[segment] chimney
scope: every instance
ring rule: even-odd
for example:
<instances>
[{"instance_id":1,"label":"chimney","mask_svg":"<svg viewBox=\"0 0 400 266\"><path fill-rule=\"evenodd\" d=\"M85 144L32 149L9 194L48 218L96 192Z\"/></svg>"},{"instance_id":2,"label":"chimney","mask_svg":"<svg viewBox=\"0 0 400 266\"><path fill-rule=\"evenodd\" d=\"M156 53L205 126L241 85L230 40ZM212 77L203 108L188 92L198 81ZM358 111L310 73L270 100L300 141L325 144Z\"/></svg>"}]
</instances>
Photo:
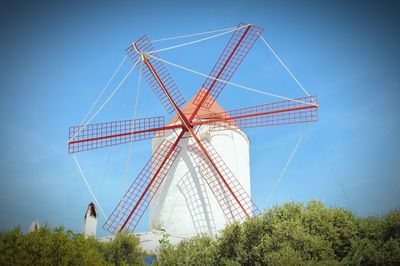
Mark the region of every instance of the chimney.
<instances>
[{"instance_id":1,"label":"chimney","mask_svg":"<svg viewBox=\"0 0 400 266\"><path fill-rule=\"evenodd\" d=\"M28 233L36 231L40 229L40 225L38 219L36 219L33 221L32 222L28 231Z\"/></svg>"},{"instance_id":2,"label":"chimney","mask_svg":"<svg viewBox=\"0 0 400 266\"><path fill-rule=\"evenodd\" d=\"M96 237L97 222L98 216L96 211L95 206L93 202L90 202L87 208L86 215L85 213L84 220L84 236L85 238L92 237Z\"/></svg>"}]
</instances>

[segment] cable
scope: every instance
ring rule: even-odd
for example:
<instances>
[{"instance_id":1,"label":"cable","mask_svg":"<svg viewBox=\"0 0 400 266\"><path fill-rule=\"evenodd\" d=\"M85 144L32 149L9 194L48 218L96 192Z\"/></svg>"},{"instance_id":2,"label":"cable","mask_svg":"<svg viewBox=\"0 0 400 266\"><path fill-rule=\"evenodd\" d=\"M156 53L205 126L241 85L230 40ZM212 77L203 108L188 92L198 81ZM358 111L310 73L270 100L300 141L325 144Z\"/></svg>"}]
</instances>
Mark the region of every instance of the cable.
<instances>
[{"instance_id":1,"label":"cable","mask_svg":"<svg viewBox=\"0 0 400 266\"><path fill-rule=\"evenodd\" d=\"M343 195L346 204L351 208L352 204L344 186L342 173L339 170L335 156L332 149L331 142L327 135L321 134L322 139L317 139L314 142L320 153L320 159L324 159L324 161L328 171L329 171L331 176L337 183ZM321 121L320 125L322 130L323 126L324 128L324 123ZM324 142L324 148L323 150L321 140L325 141Z\"/></svg>"},{"instance_id":2,"label":"cable","mask_svg":"<svg viewBox=\"0 0 400 266\"><path fill-rule=\"evenodd\" d=\"M236 27L232 27L228 28L222 29L210 31L197 33L193 34L183 35L171 37L165 38L160 39L152 40L153 43L166 41L178 39L192 37L209 34L219 32L230 30L235 28Z\"/></svg>"},{"instance_id":3,"label":"cable","mask_svg":"<svg viewBox=\"0 0 400 266\"><path fill-rule=\"evenodd\" d=\"M165 51L181 47L193 44L204 41L221 36L229 33L240 29L246 27L250 25L251 24L247 24L240 27L218 34L214 35L204 38L189 42L173 46L149 52L149 54Z\"/></svg>"},{"instance_id":4,"label":"cable","mask_svg":"<svg viewBox=\"0 0 400 266\"><path fill-rule=\"evenodd\" d=\"M75 155L73 155L73 157L81 175L84 180L85 183L94 200L96 204L99 208L105 220L107 220L107 218L102 209L101 206L97 200L97 199L94 194L85 176L77 159Z\"/></svg>"},{"instance_id":5,"label":"cable","mask_svg":"<svg viewBox=\"0 0 400 266\"><path fill-rule=\"evenodd\" d=\"M124 179L122 191L122 195L123 197L128 182L127 182L129 170L129 164L131 156L132 138L134 135L135 134L131 134L131 140L129 143L128 150L128 154L125 167L124 175ZM143 64L141 64L139 71L139 75L137 87L136 91L136 95L134 109L132 119L134 120L136 117L140 92L142 75L142 70ZM132 123L132 127L131 132L134 132L134 123Z\"/></svg>"},{"instance_id":6,"label":"cable","mask_svg":"<svg viewBox=\"0 0 400 266\"><path fill-rule=\"evenodd\" d=\"M132 141L129 142L127 161L126 159L126 161L124 175L124 180L121 195L123 198L125 191L126 186L127 188L127 181L129 169L129 164L131 156L131 151ZM137 87L136 94L135 104L133 114L133 119L135 119L137 111L139 96L141 86L142 72L143 64L142 62L139 71L139 75ZM121 205L117 214L116 217L120 217L119 216L122 210L122 205ZM119 226L122 219L122 217L121 217L118 222L118 226ZM131 131L134 132L134 128L132 128ZM132 138L134 134L131 134L131 138ZM134 122L132 125L134 126Z\"/></svg>"},{"instance_id":7,"label":"cable","mask_svg":"<svg viewBox=\"0 0 400 266\"><path fill-rule=\"evenodd\" d=\"M74 176L78 189L81 201L81 205L84 206L85 204L83 199L82 192L79 182L76 169L75 169L73 160L72 159L71 157L71 163L73 167L74 171Z\"/></svg>"},{"instance_id":8,"label":"cable","mask_svg":"<svg viewBox=\"0 0 400 266\"><path fill-rule=\"evenodd\" d=\"M273 54L280 63L286 70L289 74L306 94L307 96L311 96L310 95L307 91L302 85L295 77L292 73L280 58L270 46L266 41L261 34L259 35L261 39L267 47Z\"/></svg>"},{"instance_id":9,"label":"cable","mask_svg":"<svg viewBox=\"0 0 400 266\"><path fill-rule=\"evenodd\" d=\"M70 142L76 138L76 136L78 136L82 130L86 128L86 127L95 117L104 107L111 99L116 93L122 85L126 80L138 63L140 59L139 58L130 70L129 70L123 79L117 86L111 94L106 100L92 116L85 124L84 126L80 128L76 134L72 137L70 138L68 142Z\"/></svg>"},{"instance_id":10,"label":"cable","mask_svg":"<svg viewBox=\"0 0 400 266\"><path fill-rule=\"evenodd\" d=\"M306 132L309 127L309 124L303 131L299 139L291 153L286 163L279 176L274 185L272 190L269 195L266 202L265 207L267 207L269 202L272 197L272 196L280 182L284 175L293 158L293 157L299 146Z\"/></svg>"},{"instance_id":11,"label":"cable","mask_svg":"<svg viewBox=\"0 0 400 266\"><path fill-rule=\"evenodd\" d=\"M81 126L85 120L91 112L104 93L107 88L118 72L122 65L125 61L127 57L128 56L125 56L122 61L118 66L112 75L110 79L105 86L101 91L100 93L93 104L92 105L87 113L82 120L80 124Z\"/></svg>"},{"instance_id":12,"label":"cable","mask_svg":"<svg viewBox=\"0 0 400 266\"><path fill-rule=\"evenodd\" d=\"M181 69L201 76L215 80L240 88L250 91L258 93L263 94L277 98L283 99L308 105L317 106L319 106L315 103L311 103L282 96L270 93L255 89L242 85L227 81L213 77L197 71L190 69L186 67L182 66L176 64L152 55L148 54L148 56L155 59L165 63Z\"/></svg>"}]
</instances>

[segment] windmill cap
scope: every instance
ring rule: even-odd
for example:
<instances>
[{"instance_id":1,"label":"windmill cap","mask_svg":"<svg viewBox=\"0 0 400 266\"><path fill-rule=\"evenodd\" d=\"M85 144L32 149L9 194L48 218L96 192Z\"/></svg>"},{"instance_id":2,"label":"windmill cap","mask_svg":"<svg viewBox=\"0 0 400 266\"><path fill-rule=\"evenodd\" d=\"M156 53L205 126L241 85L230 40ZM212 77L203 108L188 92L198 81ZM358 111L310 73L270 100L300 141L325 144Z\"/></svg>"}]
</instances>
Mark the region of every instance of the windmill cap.
<instances>
[{"instance_id":1,"label":"windmill cap","mask_svg":"<svg viewBox=\"0 0 400 266\"><path fill-rule=\"evenodd\" d=\"M210 108L207 108L201 107L198 112L196 116L196 118L201 119L207 119L221 117L226 117L228 116L224 110L218 103L217 101L214 101ZM196 108L197 106L198 105L194 104L194 100L195 100L198 94L203 95L207 92L205 88L201 88L201 89L198 93L194 95L190 101L181 109L187 118L191 117L190 116ZM171 125L180 124L180 121L178 115L175 115L168 123L168 125ZM210 94L208 97L212 97Z\"/></svg>"}]
</instances>

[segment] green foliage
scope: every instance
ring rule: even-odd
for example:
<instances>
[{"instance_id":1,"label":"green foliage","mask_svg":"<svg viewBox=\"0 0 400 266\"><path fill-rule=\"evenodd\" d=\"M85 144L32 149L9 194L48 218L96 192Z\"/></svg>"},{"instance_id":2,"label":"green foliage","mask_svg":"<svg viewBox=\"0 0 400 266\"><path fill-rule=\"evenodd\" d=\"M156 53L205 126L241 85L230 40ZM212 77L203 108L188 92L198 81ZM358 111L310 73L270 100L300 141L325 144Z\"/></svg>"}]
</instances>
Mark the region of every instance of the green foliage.
<instances>
[{"instance_id":1,"label":"green foliage","mask_svg":"<svg viewBox=\"0 0 400 266\"><path fill-rule=\"evenodd\" d=\"M316 265L336 265L340 264L359 265L400 265L400 211L391 211L383 217L357 218L350 211L340 208L327 208L319 201L311 201L307 204L288 203L278 207L273 207L261 216L256 218L250 219L242 224L234 223L226 227L216 239L212 239L205 237L199 237L184 241L175 247L166 242L162 244L157 264L162 265Z\"/></svg>"},{"instance_id":2,"label":"green foliage","mask_svg":"<svg viewBox=\"0 0 400 266\"><path fill-rule=\"evenodd\" d=\"M352 248L348 255L344 260L345 263L357 265L361 264L364 265L400 265L400 210L395 210L386 214L383 218L371 217L360 219L357 224L357 237L352 240Z\"/></svg>"},{"instance_id":3,"label":"green foliage","mask_svg":"<svg viewBox=\"0 0 400 266\"><path fill-rule=\"evenodd\" d=\"M142 253L140 246L139 240L136 236L126 232L124 232L117 235L114 240L109 243L105 244L105 250L104 254L105 254L107 260L113 263L118 266L123 265L144 265Z\"/></svg>"},{"instance_id":4,"label":"green foliage","mask_svg":"<svg viewBox=\"0 0 400 266\"><path fill-rule=\"evenodd\" d=\"M85 239L82 234L74 234L71 230L66 231L61 227L51 230L46 227L36 231L24 235L19 228L6 232L0 234L0 265L98 265L143 265L143 255L139 246L139 241L136 236L127 234L120 234L114 240L109 243L103 243L93 238Z\"/></svg>"},{"instance_id":5,"label":"green foliage","mask_svg":"<svg viewBox=\"0 0 400 266\"><path fill-rule=\"evenodd\" d=\"M216 256L217 251L213 241L210 237L204 236L200 236L192 238L188 240L182 240L176 247L170 244L166 235L162 238L161 243L158 259L156 263L158 265L212 265L216 263L213 260Z\"/></svg>"},{"instance_id":6,"label":"green foliage","mask_svg":"<svg viewBox=\"0 0 400 266\"><path fill-rule=\"evenodd\" d=\"M166 233L160 243L160 247L155 264L160 265L305 265L400 265L400 210L394 210L381 217L356 218L350 211L340 208L327 208L319 201L311 201L307 204L289 203L271 208L262 215L242 223L233 223L228 226L215 238L200 236L182 241L176 246L170 244ZM146 254L140 249L139 240L136 236L126 233L119 234L114 240L108 243L103 243L93 238L86 239L80 234L76 234L61 227L51 230L47 227L24 235L19 228L6 232L0 233L0 265L143 265L143 259Z\"/></svg>"}]
</instances>

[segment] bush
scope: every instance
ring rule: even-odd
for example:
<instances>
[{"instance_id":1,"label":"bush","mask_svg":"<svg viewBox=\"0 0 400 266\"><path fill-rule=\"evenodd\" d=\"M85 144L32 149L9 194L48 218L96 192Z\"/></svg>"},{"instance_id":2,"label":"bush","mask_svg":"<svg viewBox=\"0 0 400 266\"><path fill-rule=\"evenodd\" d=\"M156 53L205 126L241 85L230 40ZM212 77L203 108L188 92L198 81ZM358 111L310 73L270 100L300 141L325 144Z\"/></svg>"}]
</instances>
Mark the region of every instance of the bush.
<instances>
[{"instance_id":1,"label":"bush","mask_svg":"<svg viewBox=\"0 0 400 266\"><path fill-rule=\"evenodd\" d=\"M103 243L93 238L85 239L82 234L74 234L71 230L66 231L61 227L51 230L46 227L30 233L23 234L19 228L6 232L0 234L0 265L101 265L138 265L143 264L143 256L139 245L139 241L136 236L127 234L120 234L111 243Z\"/></svg>"},{"instance_id":2,"label":"bush","mask_svg":"<svg viewBox=\"0 0 400 266\"><path fill-rule=\"evenodd\" d=\"M327 208L319 201L311 201L307 204L289 203L271 208L261 216L250 219L243 223L232 223L225 228L217 238L201 236L182 241L176 247L170 244L166 235L161 242L159 253L155 264L160 265L300 265L308 264L315 265L400 265L400 210L394 210L381 217L356 218L350 211L340 208ZM0 265L144 265L143 259L146 254L140 249L139 240L136 236L126 233L119 234L111 243L102 243L93 238L86 239L80 234L75 234L71 231L65 231L62 226L53 230L45 228L24 235L19 228L6 232L0 233Z\"/></svg>"},{"instance_id":3,"label":"bush","mask_svg":"<svg viewBox=\"0 0 400 266\"><path fill-rule=\"evenodd\" d=\"M108 262L111 262L117 266L122 265L144 265L143 259L143 253L140 247L139 239L136 236L126 232L124 232L117 235L114 240L108 243L104 244L104 254Z\"/></svg>"},{"instance_id":4,"label":"bush","mask_svg":"<svg viewBox=\"0 0 400 266\"><path fill-rule=\"evenodd\" d=\"M184 241L175 247L167 242L163 243L158 261L158 265L300 265L304 264L319 265L336 265L340 264L361 265L400 265L400 212L396 210L388 213L383 217L356 218L350 211L340 208L328 208L318 201L311 201L306 205L299 203L289 203L271 208L261 216L250 219L243 223L233 223L227 226L216 239L199 237Z\"/></svg>"},{"instance_id":5,"label":"bush","mask_svg":"<svg viewBox=\"0 0 400 266\"><path fill-rule=\"evenodd\" d=\"M161 242L161 245L159 254L158 259L156 263L158 265L199 265L215 265L216 249L215 243L210 237L204 236L199 236L190 239L181 241L177 246L172 246L165 237Z\"/></svg>"}]
</instances>

